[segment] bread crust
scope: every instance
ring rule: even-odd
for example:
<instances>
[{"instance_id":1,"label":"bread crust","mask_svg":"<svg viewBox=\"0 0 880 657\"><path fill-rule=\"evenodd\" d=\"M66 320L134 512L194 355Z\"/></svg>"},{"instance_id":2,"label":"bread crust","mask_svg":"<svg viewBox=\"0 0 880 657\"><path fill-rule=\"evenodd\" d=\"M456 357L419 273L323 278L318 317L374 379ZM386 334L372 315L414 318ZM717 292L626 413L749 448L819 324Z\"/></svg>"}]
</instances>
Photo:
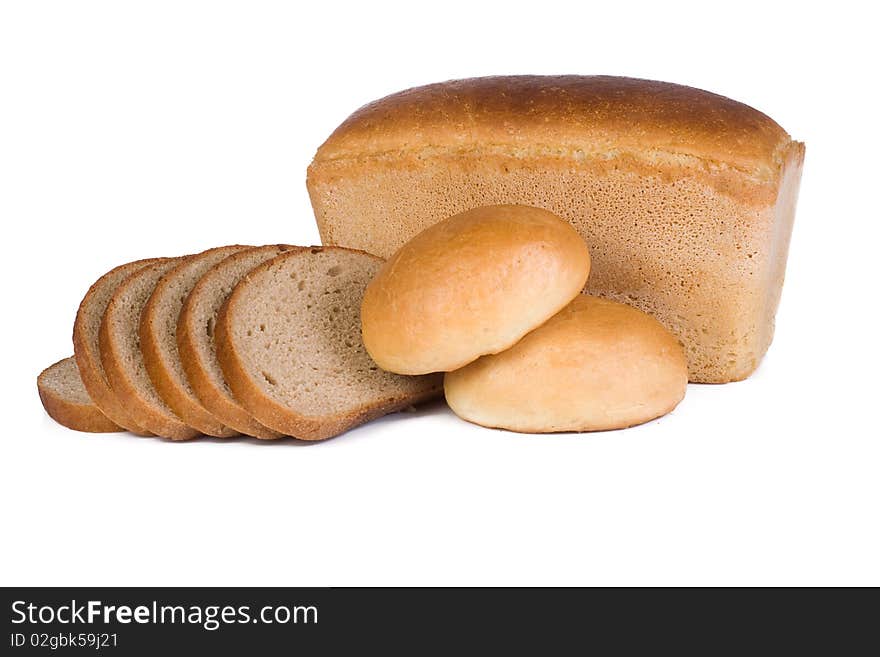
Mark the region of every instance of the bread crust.
<instances>
[{"instance_id":1,"label":"bread crust","mask_svg":"<svg viewBox=\"0 0 880 657\"><path fill-rule=\"evenodd\" d=\"M152 434L132 420L121 401L111 388L102 363L99 349L98 330L92 336L88 328L90 315L97 313L103 314L107 307L93 308L99 297L104 295L104 288L114 279L119 277L123 280L130 274L146 266L162 261L162 258L150 258L123 264L111 270L99 278L89 289L79 306L73 329L73 345L78 369L85 388L95 405L112 421L135 434L146 436Z\"/></svg>"},{"instance_id":2,"label":"bread crust","mask_svg":"<svg viewBox=\"0 0 880 657\"><path fill-rule=\"evenodd\" d=\"M272 399L255 384L241 358L231 337L231 325L238 310L238 305L248 286L280 258L290 257L289 252L268 261L253 270L249 276L238 285L226 301L220 311L215 332L217 355L227 381L234 394L259 422L285 435L308 441L323 440L337 435L368 421L438 396L441 390L440 384L419 394L411 395L401 398L391 397L376 403L366 404L343 413L318 417L312 417L300 414ZM372 258L381 259L365 252L359 252ZM325 250L339 247L324 247Z\"/></svg>"},{"instance_id":3,"label":"bread crust","mask_svg":"<svg viewBox=\"0 0 880 657\"><path fill-rule=\"evenodd\" d=\"M111 389L138 424L145 427L155 435L174 440L187 440L200 436L199 432L184 423L169 410L159 408L143 397L132 379L127 367L123 349L111 327L112 321L116 313L124 312L125 308L124 296L140 275L144 275L147 269L172 266L183 258L169 258L148 266L128 276L115 292L103 317L99 333L99 342L100 356ZM137 326L133 326L133 330L137 331Z\"/></svg>"},{"instance_id":4,"label":"bread crust","mask_svg":"<svg viewBox=\"0 0 880 657\"><path fill-rule=\"evenodd\" d=\"M283 434L273 430L257 421L249 411L217 384L202 357L197 344L196 334L205 329L196 320L196 305L202 295L207 293L213 283L214 272L244 258L249 258L254 251L275 252L279 250L286 251L302 248L289 245L268 245L229 256L206 273L196 285L185 302L178 321L177 334L178 348L183 368L196 395L207 408L224 423L242 433L256 438L269 440L283 437Z\"/></svg>"},{"instance_id":5,"label":"bread crust","mask_svg":"<svg viewBox=\"0 0 880 657\"><path fill-rule=\"evenodd\" d=\"M50 417L63 426L76 431L95 433L122 432L123 428L117 425L104 415L94 403L84 403L64 397L47 384L46 378L51 375L53 370L70 363L75 367L75 357L70 357L61 360L46 368L37 378L38 393L44 408Z\"/></svg>"},{"instance_id":6,"label":"bread crust","mask_svg":"<svg viewBox=\"0 0 880 657\"><path fill-rule=\"evenodd\" d=\"M579 295L566 308L507 351L482 358L466 367L446 375L444 385L447 401L455 413L464 419L481 425L526 433L600 431L625 428L649 421L670 412L684 397L687 384L687 368L683 349L674 336L652 317L627 305L587 295Z\"/></svg>"},{"instance_id":7,"label":"bread crust","mask_svg":"<svg viewBox=\"0 0 880 657\"><path fill-rule=\"evenodd\" d=\"M200 259L211 259L253 248L247 246L236 245L212 248L183 261L162 277L143 310L139 327L140 346L146 369L159 395L172 410L188 425L203 434L223 438L239 435L238 431L223 424L221 420L214 415L179 381L173 364L168 361L170 355L163 350L161 338L158 332L162 322L162 303L167 303L167 292L182 269L195 266Z\"/></svg>"},{"instance_id":8,"label":"bread crust","mask_svg":"<svg viewBox=\"0 0 880 657\"><path fill-rule=\"evenodd\" d=\"M665 82L613 76L546 76L522 75L452 80L401 91L363 106L342 123L318 150L314 163L438 151L488 155L495 147L527 158L543 153L624 151L637 158L652 159L662 153L728 166L760 181L774 180L790 137L773 119L743 103L703 90Z\"/></svg>"}]
</instances>

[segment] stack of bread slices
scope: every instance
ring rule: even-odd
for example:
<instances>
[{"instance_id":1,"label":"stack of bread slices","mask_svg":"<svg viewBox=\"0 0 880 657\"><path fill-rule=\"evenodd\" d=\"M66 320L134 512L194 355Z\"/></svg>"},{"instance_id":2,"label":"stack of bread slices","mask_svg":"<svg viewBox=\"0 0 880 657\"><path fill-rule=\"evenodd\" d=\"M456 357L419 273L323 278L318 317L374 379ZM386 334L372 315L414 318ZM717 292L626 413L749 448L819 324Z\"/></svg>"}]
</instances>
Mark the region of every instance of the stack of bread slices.
<instances>
[{"instance_id":1,"label":"stack of bread slices","mask_svg":"<svg viewBox=\"0 0 880 657\"><path fill-rule=\"evenodd\" d=\"M308 440L322 440L379 416L442 394L442 381L438 375L412 376L393 374L379 368L366 353L361 337L360 308L365 288L383 263L381 259L363 252L337 247L251 246L236 245L213 248L195 255L141 260L119 266L96 280L82 300L74 323L73 342L75 355L49 367L38 376L39 394L49 415L66 427L89 432L127 431L181 441L207 435L222 438L242 435L271 439L287 436Z\"/></svg>"}]
</instances>

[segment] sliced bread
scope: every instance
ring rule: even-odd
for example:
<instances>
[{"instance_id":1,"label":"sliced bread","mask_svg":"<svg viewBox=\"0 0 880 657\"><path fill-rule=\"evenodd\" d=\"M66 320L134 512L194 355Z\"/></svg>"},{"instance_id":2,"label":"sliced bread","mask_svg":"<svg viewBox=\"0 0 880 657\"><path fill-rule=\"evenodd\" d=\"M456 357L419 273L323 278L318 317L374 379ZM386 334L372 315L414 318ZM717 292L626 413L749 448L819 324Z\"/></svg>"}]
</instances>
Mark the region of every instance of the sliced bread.
<instances>
[{"instance_id":1,"label":"sliced bread","mask_svg":"<svg viewBox=\"0 0 880 657\"><path fill-rule=\"evenodd\" d=\"M94 404L113 422L134 433L141 435L148 435L149 431L136 423L110 386L101 360L99 346L99 331L102 318L111 298L120 284L130 275L144 267L161 261L163 259L146 259L125 264L111 270L96 281L90 288L79 306L74 325L73 336L74 351L78 369L84 386Z\"/></svg>"},{"instance_id":2,"label":"sliced bread","mask_svg":"<svg viewBox=\"0 0 880 657\"><path fill-rule=\"evenodd\" d=\"M156 286L141 314L139 327L140 347L147 372L161 398L186 424L207 435L218 437L229 437L238 435L238 431L227 426L201 403L190 385L182 366L177 344L177 329L178 319L185 300L202 275L226 257L253 247L237 245L213 248L186 259L164 275Z\"/></svg>"},{"instance_id":3,"label":"sliced bread","mask_svg":"<svg viewBox=\"0 0 880 657\"><path fill-rule=\"evenodd\" d=\"M442 380L438 375L404 376L383 371L368 357L361 338L360 309L365 288L383 263L381 259L364 252L335 247L313 247L284 253L256 268L237 285L219 313L215 335L218 360L233 393L258 421L280 433L311 441L332 437L371 419L441 394Z\"/></svg>"},{"instance_id":4,"label":"sliced bread","mask_svg":"<svg viewBox=\"0 0 880 657\"><path fill-rule=\"evenodd\" d=\"M63 426L74 430L93 433L116 432L124 430L107 418L92 401L82 382L74 357L68 357L46 368L37 378L38 392L43 405L50 417Z\"/></svg>"},{"instance_id":5,"label":"sliced bread","mask_svg":"<svg viewBox=\"0 0 880 657\"><path fill-rule=\"evenodd\" d=\"M253 416L234 396L226 381L216 356L214 332L219 311L232 290L251 270L270 259L298 247L283 245L270 245L255 248L233 254L218 263L198 281L186 300L180 313L177 329L177 340L181 363L194 392L207 409L226 425L246 435L264 439L278 438L283 435L258 422Z\"/></svg>"},{"instance_id":6,"label":"sliced bread","mask_svg":"<svg viewBox=\"0 0 880 657\"><path fill-rule=\"evenodd\" d=\"M139 326L141 313L155 287L163 275L185 260L185 258L171 258L149 265L132 274L118 287L107 306L99 332L99 343L101 359L112 390L121 399L130 415L137 423L157 435L175 440L195 438L199 432L185 424L161 398L154 387L145 367L139 343Z\"/></svg>"}]
</instances>

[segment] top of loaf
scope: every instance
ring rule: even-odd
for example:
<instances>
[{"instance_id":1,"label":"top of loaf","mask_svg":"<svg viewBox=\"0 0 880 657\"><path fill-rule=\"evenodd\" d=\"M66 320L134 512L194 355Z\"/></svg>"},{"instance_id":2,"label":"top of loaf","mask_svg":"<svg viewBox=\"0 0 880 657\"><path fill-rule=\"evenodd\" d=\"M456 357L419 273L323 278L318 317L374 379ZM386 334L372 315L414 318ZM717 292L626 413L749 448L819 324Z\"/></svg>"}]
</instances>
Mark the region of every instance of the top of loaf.
<instances>
[{"instance_id":1,"label":"top of loaf","mask_svg":"<svg viewBox=\"0 0 880 657\"><path fill-rule=\"evenodd\" d=\"M677 84L614 76L524 76L487 77L448 81L402 91L363 106L342 123L318 150L315 162L408 153L429 155L435 150L478 154L496 148L517 156L555 155L612 157L624 152L645 156L695 158L736 169L751 177L764 180L776 178L791 138L774 120L753 108L720 95Z\"/></svg>"}]
</instances>

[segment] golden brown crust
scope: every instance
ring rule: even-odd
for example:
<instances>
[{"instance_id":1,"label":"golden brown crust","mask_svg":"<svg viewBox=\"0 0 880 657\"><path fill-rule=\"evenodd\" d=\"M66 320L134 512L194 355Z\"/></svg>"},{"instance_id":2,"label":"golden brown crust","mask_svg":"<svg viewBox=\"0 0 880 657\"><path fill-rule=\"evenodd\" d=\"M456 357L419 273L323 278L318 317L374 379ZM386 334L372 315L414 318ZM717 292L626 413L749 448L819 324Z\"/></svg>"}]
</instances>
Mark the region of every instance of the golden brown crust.
<instances>
[{"instance_id":1,"label":"golden brown crust","mask_svg":"<svg viewBox=\"0 0 880 657\"><path fill-rule=\"evenodd\" d=\"M132 274L118 287L111 300L104 315L99 332L99 343L100 357L111 389L137 423L148 428L153 434L173 440L187 440L200 436L199 432L185 424L168 412L161 412L142 396L137 386L131 379L123 349L115 332L111 328L112 320L116 313L125 313L125 303L122 298L137 275L144 273L144 268ZM164 266L180 259L165 259L148 267Z\"/></svg>"},{"instance_id":2,"label":"golden brown crust","mask_svg":"<svg viewBox=\"0 0 880 657\"><path fill-rule=\"evenodd\" d=\"M51 370L76 359L71 357L62 360L48 367L38 376L37 381L38 392L42 403L48 415L61 425L73 430L91 433L121 432L125 430L114 423L101 412L97 406L92 403L85 403L64 396L47 384L46 378L51 374Z\"/></svg>"},{"instance_id":3,"label":"golden brown crust","mask_svg":"<svg viewBox=\"0 0 880 657\"><path fill-rule=\"evenodd\" d=\"M209 290L214 283L212 280L215 270L248 257L252 252L265 251L290 250L300 248L287 245L275 245L255 248L251 250L232 255L214 267L198 282L184 304L177 326L177 338L180 357L186 375L196 395L206 407L227 425L246 435L266 440L281 438L282 434L271 429L258 422L249 411L217 385L207 364L203 362L197 343L196 333L204 330L204 326L197 324L195 307L200 297Z\"/></svg>"},{"instance_id":4,"label":"golden brown crust","mask_svg":"<svg viewBox=\"0 0 880 657\"><path fill-rule=\"evenodd\" d=\"M368 404L333 416L309 417L296 412L266 395L252 379L231 338L231 325L242 296L243 285L253 278L259 277L260 273L271 269L276 258L257 267L246 280L239 284L221 308L215 330L215 341L218 358L227 381L234 394L259 422L285 435L308 441L323 440L337 435L368 421L438 396L442 389L442 384L419 395L409 395L404 398L389 398L378 403ZM377 257L361 251L373 259Z\"/></svg>"},{"instance_id":5,"label":"golden brown crust","mask_svg":"<svg viewBox=\"0 0 880 657\"><path fill-rule=\"evenodd\" d=\"M481 425L531 433L612 430L640 424L670 412L684 398L687 382L687 368L683 349L674 336L652 317L627 305L587 295L580 295L562 311L507 351L484 358L445 376L446 398L453 411L462 418Z\"/></svg>"},{"instance_id":6,"label":"golden brown crust","mask_svg":"<svg viewBox=\"0 0 880 657\"><path fill-rule=\"evenodd\" d=\"M386 371L414 375L458 369L484 354L502 352L563 308L584 288L590 271L590 255L587 245L570 224L544 209L517 205L501 205L476 208L440 221L408 241L384 264L365 291L361 313L364 345L375 362Z\"/></svg>"},{"instance_id":7,"label":"golden brown crust","mask_svg":"<svg viewBox=\"0 0 880 657\"><path fill-rule=\"evenodd\" d=\"M236 430L226 426L197 400L189 390L185 389L175 374L172 363L167 362L168 356L161 345L161 339L158 330L163 321L161 314L163 304L168 302L166 291L172 284L175 274L181 268L195 265L198 258L215 258L223 254L229 255L250 248L239 245L212 248L179 264L161 279L143 310L139 327L140 346L146 369L158 393L169 407L188 425L206 435L223 438L239 435Z\"/></svg>"},{"instance_id":8,"label":"golden brown crust","mask_svg":"<svg viewBox=\"0 0 880 657\"><path fill-rule=\"evenodd\" d=\"M710 92L671 83L621 77L568 75L564 76L501 76L449 81L406 90L365 105L346 120L317 151L315 164L336 160L423 152L427 155L474 152L482 157L496 150L526 156L580 153L587 156L596 153L614 157L624 151L636 157L651 159L668 155L700 159L705 165L733 168L754 179L774 181L790 136L768 116L744 104Z\"/></svg>"},{"instance_id":9,"label":"golden brown crust","mask_svg":"<svg viewBox=\"0 0 880 657\"><path fill-rule=\"evenodd\" d=\"M130 274L144 267L162 260L161 257L136 261L118 266L105 274L92 285L79 306L73 330L73 342L76 361L84 386L95 404L113 422L138 435L152 435L133 420L109 385L100 357L97 335L87 328L91 315L96 312L103 314L105 308L94 309L97 295L102 293L110 280L118 277L123 280Z\"/></svg>"}]
</instances>

